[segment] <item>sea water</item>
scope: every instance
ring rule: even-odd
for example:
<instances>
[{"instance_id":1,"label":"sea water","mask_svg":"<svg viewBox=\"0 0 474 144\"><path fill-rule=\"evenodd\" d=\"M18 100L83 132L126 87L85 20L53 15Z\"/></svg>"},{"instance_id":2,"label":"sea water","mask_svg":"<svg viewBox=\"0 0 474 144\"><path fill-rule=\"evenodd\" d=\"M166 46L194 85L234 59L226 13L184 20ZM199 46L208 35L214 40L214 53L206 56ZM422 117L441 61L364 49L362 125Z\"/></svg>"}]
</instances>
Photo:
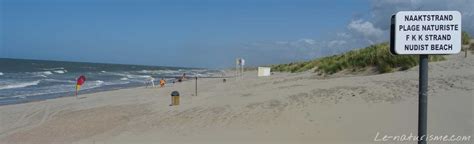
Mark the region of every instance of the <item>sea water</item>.
<instances>
[{"instance_id":1,"label":"sea water","mask_svg":"<svg viewBox=\"0 0 474 144\"><path fill-rule=\"evenodd\" d=\"M168 80L172 80L172 77L179 77L184 73L188 76L208 76L217 75L222 72L218 70L213 70L193 68L173 67L150 66L111 64L89 63L54 61L32 60L10 59L0 58L0 105L12 104L33 101L48 99L67 96L74 96L76 82L76 78L81 75L85 75L87 80L81 88L80 94L89 93L125 88L143 86L145 81L151 77L157 80L165 76Z\"/></svg>"}]
</instances>

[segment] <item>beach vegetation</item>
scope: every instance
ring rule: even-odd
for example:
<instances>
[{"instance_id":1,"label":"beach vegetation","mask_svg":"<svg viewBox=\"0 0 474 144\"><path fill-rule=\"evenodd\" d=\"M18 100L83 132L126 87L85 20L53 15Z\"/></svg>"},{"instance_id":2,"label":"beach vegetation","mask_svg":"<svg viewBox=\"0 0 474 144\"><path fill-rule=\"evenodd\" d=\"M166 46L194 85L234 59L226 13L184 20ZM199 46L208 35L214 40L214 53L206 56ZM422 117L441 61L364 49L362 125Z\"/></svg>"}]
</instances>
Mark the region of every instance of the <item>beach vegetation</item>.
<instances>
[{"instance_id":1,"label":"beach vegetation","mask_svg":"<svg viewBox=\"0 0 474 144\"><path fill-rule=\"evenodd\" d=\"M417 55L394 55L390 53L389 47L389 43L382 43L369 46L365 48L353 50L342 54L334 55L320 58L308 61L298 62L285 64L273 65L272 68L273 71L286 72L300 72L307 71L311 70L318 73L327 74L333 74L345 70L352 72L363 71L369 68L374 68L377 73L386 73L395 71L406 70L415 66L418 65L419 59ZM430 61L441 61L446 59L441 55L430 55Z\"/></svg>"},{"instance_id":2,"label":"beach vegetation","mask_svg":"<svg viewBox=\"0 0 474 144\"><path fill-rule=\"evenodd\" d=\"M462 44L464 45L468 45L470 43L470 39L471 39L468 33L464 31L462 33Z\"/></svg>"}]
</instances>

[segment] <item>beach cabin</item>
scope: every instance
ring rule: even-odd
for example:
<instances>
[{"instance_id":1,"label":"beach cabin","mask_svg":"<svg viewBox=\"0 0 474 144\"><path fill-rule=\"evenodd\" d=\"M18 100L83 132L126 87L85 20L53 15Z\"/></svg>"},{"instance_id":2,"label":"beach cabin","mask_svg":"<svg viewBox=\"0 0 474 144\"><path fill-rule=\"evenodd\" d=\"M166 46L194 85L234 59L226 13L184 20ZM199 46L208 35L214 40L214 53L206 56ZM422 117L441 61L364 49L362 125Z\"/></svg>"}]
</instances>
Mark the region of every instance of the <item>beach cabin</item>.
<instances>
[{"instance_id":1,"label":"beach cabin","mask_svg":"<svg viewBox=\"0 0 474 144\"><path fill-rule=\"evenodd\" d=\"M271 68L269 67L258 67L258 75L259 77L266 76L270 76L271 74Z\"/></svg>"}]
</instances>

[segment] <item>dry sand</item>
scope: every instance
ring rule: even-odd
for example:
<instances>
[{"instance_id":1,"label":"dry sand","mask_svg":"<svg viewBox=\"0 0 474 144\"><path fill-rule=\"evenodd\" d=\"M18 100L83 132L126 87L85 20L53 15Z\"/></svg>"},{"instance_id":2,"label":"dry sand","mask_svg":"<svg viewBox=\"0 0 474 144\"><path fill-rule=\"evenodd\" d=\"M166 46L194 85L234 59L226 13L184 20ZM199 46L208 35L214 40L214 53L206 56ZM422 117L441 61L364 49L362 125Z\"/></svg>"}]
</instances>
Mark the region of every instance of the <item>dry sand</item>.
<instances>
[{"instance_id":1,"label":"dry sand","mask_svg":"<svg viewBox=\"0 0 474 144\"><path fill-rule=\"evenodd\" d=\"M226 83L222 83L222 79L199 79L199 96L194 96L194 81L188 81L163 88L133 88L83 95L78 99L70 97L14 105L0 106L0 143L36 143L40 144L59 143L107 143L111 144L122 143L388 143L373 141L385 135L417 134L418 67L406 71L368 76L344 76L333 78L323 78L309 72L296 74L278 73L269 77L257 77L256 71L246 72L244 79L228 79ZM471 141L463 143L473 143L474 116L473 107L474 81L474 57L463 58L462 54L449 56L447 61L430 63L428 109L428 133L435 135L448 135L471 136ZM181 94L181 106L170 106L170 93L177 89Z\"/></svg>"}]
</instances>

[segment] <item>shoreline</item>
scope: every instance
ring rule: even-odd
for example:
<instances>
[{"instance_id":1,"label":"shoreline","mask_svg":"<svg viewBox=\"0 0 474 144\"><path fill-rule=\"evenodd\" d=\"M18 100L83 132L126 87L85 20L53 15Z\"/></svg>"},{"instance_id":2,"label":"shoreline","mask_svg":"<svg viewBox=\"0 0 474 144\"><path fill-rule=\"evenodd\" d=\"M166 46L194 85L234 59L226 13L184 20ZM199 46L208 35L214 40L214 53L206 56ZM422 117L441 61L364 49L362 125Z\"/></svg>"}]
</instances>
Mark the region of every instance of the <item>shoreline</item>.
<instances>
[{"instance_id":1,"label":"shoreline","mask_svg":"<svg viewBox=\"0 0 474 144\"><path fill-rule=\"evenodd\" d=\"M31 96L27 96L26 98L14 97L9 97L1 99L0 100L0 108L1 106L10 105L14 105L18 104L34 102L47 100L61 98L69 97L73 97L75 96L73 91L69 92L64 92L48 94L43 94ZM119 90L124 89L130 89L144 87L146 86L143 84L130 84L132 85L112 86L114 85L91 89L81 90L79 93L79 95L91 94L103 92ZM155 88L159 88L159 85L155 85ZM155 84L159 83L157 81Z\"/></svg>"},{"instance_id":2,"label":"shoreline","mask_svg":"<svg viewBox=\"0 0 474 144\"><path fill-rule=\"evenodd\" d=\"M0 103L0 107L5 106L11 105L15 105L29 103L42 101L46 101L48 100L64 98L75 97L73 92L63 92L66 93L72 93L72 95L64 95L61 93L52 94L48 94L32 96L33 97L40 97L42 98L26 99L22 100L24 101L9 100L12 101L16 101L14 102L4 102ZM132 89L141 87L143 86L131 86L129 87L119 88L109 89L97 90L93 91L93 90L81 93L80 92L79 98L81 94L82 95L98 93L112 91L120 90L125 89ZM50 97L48 98L43 98L45 97ZM7 99L9 98L4 98ZM19 99L21 99L20 97Z\"/></svg>"},{"instance_id":3,"label":"shoreline","mask_svg":"<svg viewBox=\"0 0 474 144\"><path fill-rule=\"evenodd\" d=\"M48 94L43 94L31 96L27 96L26 98L12 97L8 97L0 100L0 107L6 105L12 105L32 102L41 101L52 99L68 97L74 97L74 92L62 92L58 93ZM106 88L89 89L84 91L80 92L81 96L83 94L90 94L102 92L118 90L122 89L135 88L141 87L142 86L134 85L130 85L132 86L127 86Z\"/></svg>"}]
</instances>

